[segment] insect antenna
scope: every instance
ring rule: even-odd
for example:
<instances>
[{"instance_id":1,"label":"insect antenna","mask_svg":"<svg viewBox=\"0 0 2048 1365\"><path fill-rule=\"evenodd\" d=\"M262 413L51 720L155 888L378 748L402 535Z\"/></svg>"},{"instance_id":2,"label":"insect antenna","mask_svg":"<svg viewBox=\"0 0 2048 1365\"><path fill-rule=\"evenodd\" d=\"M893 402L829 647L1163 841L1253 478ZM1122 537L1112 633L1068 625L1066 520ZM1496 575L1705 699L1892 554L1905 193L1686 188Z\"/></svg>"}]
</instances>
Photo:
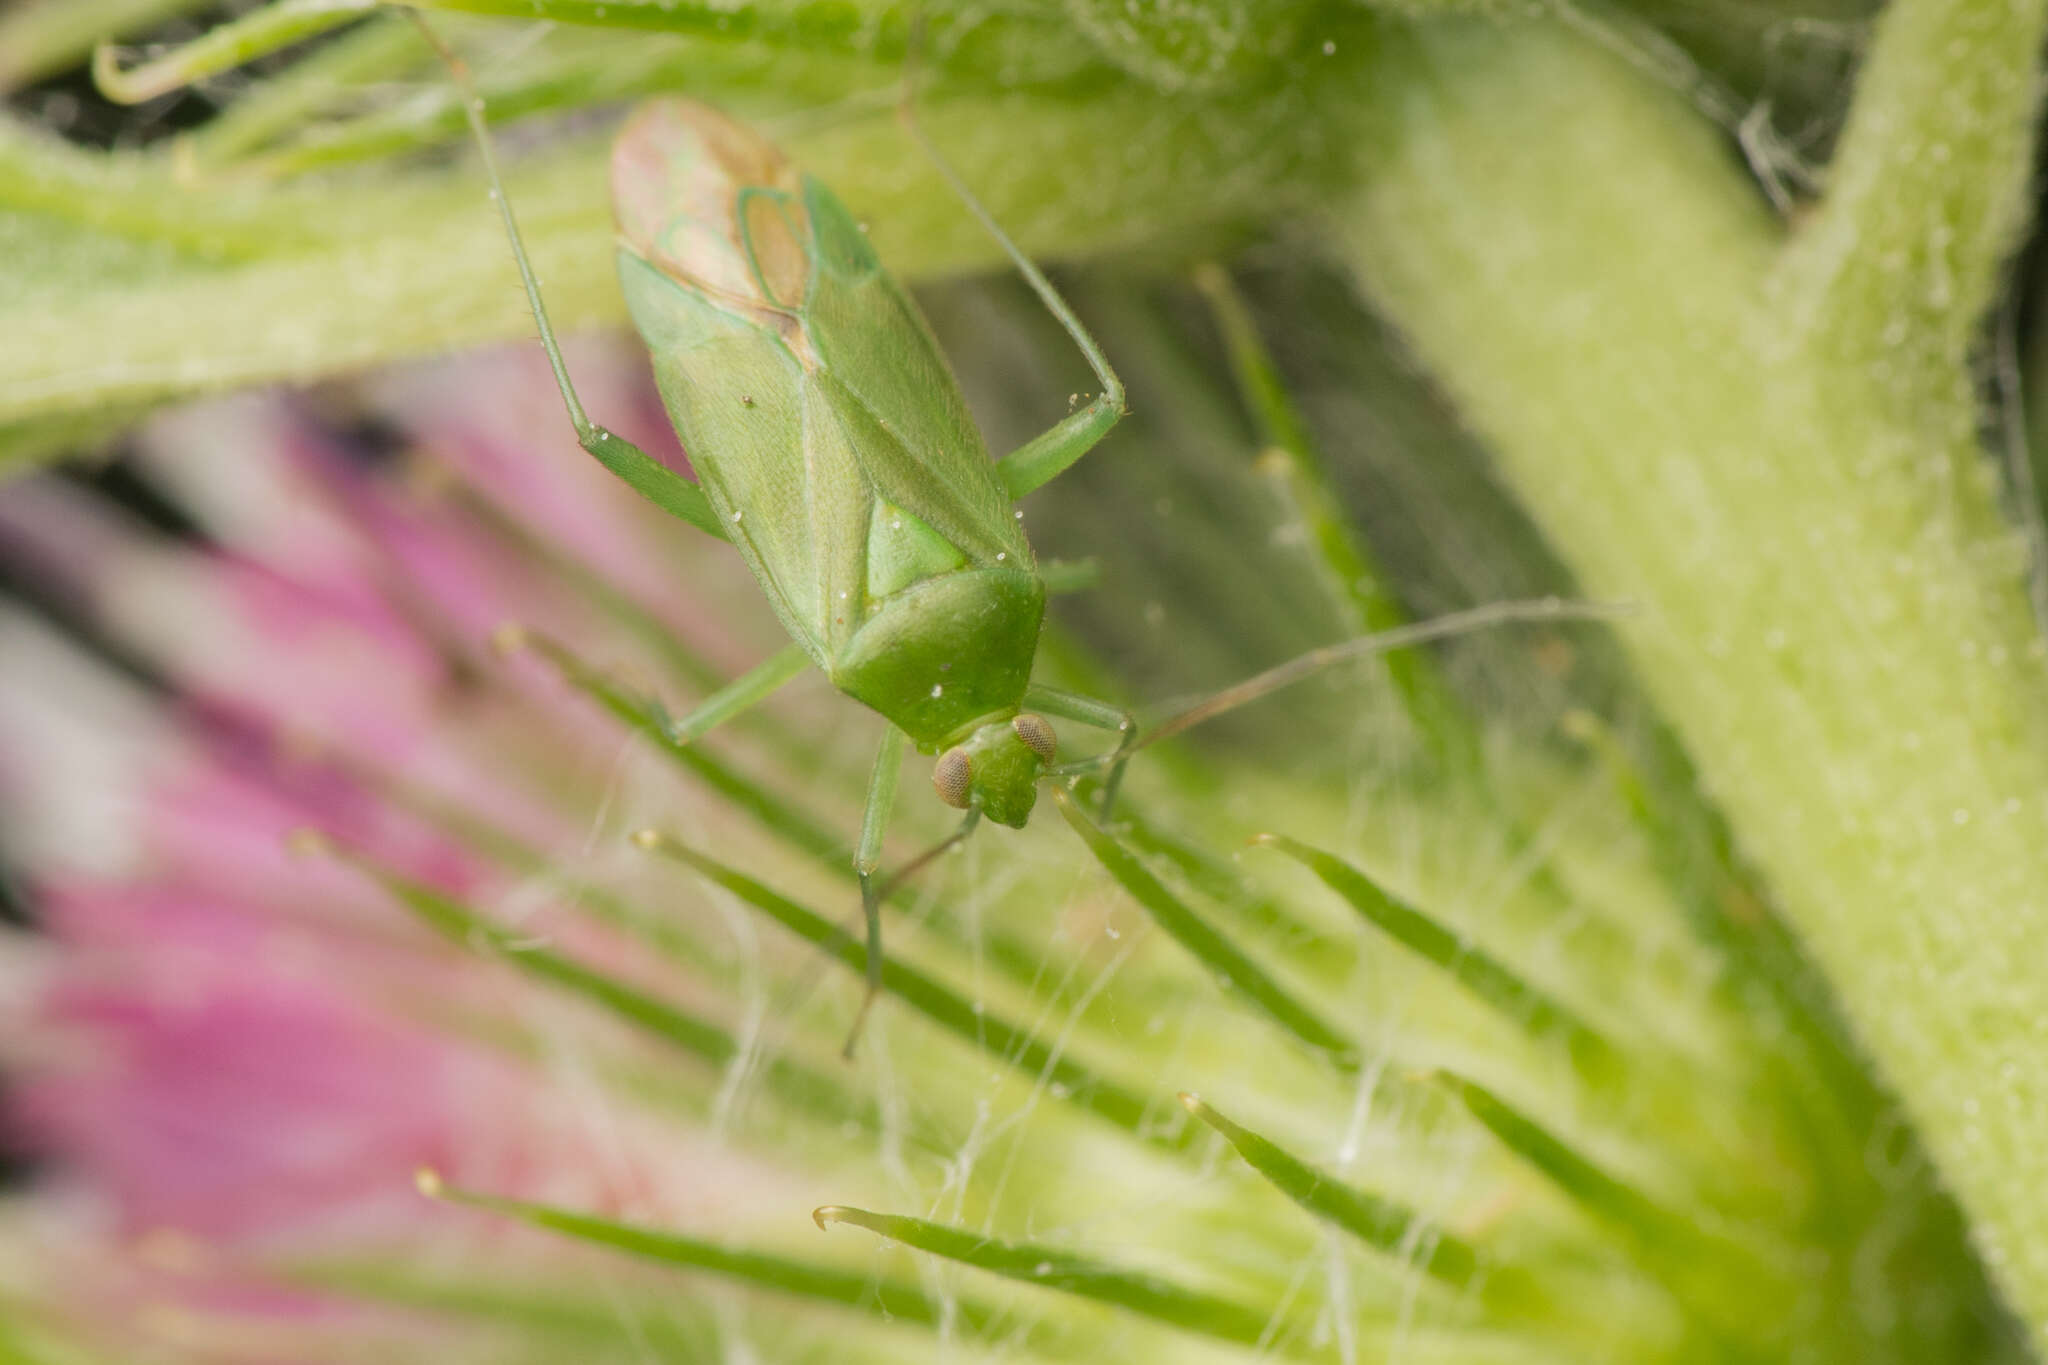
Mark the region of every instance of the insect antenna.
<instances>
[{"instance_id":1,"label":"insect antenna","mask_svg":"<svg viewBox=\"0 0 2048 1365\"><path fill-rule=\"evenodd\" d=\"M885 900L927 866L949 850L965 841L977 825L982 815L978 808L969 812L955 831L903 864L877 888L877 898Z\"/></svg>"},{"instance_id":2,"label":"insect antenna","mask_svg":"<svg viewBox=\"0 0 2048 1365\"><path fill-rule=\"evenodd\" d=\"M1632 615L1638 609L1634 603L1575 601L1552 597L1497 602L1320 647L1182 707L1117 749L1048 769L1048 775L1076 775L1126 760L1135 752L1256 701L1337 664L1503 625L1575 620L1610 620Z\"/></svg>"}]
</instances>

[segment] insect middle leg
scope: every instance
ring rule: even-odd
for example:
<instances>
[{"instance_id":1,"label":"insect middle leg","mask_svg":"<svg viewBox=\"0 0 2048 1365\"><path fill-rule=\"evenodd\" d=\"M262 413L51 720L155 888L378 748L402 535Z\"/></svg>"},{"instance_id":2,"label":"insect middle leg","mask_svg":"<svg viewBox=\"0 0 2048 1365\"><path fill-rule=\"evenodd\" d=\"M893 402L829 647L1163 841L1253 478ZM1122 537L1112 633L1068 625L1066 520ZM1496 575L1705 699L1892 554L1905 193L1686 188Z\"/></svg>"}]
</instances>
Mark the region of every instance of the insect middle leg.
<instances>
[{"instance_id":1,"label":"insect middle leg","mask_svg":"<svg viewBox=\"0 0 2048 1365\"><path fill-rule=\"evenodd\" d=\"M499 211L543 346L580 446L613 473L655 505L715 537L729 540L701 487L587 417L553 331L534 271L502 183L482 101L464 63L415 10L405 11L443 62L460 94L463 111L477 145L493 199Z\"/></svg>"},{"instance_id":2,"label":"insect middle leg","mask_svg":"<svg viewBox=\"0 0 2048 1365\"><path fill-rule=\"evenodd\" d=\"M648 710L664 739L677 746L686 745L767 698L805 670L811 661L801 647L791 644L710 695L680 720L671 716L658 698L649 698Z\"/></svg>"},{"instance_id":3,"label":"insect middle leg","mask_svg":"<svg viewBox=\"0 0 2048 1365\"><path fill-rule=\"evenodd\" d=\"M547 662L568 682L638 728L648 730L673 747L680 749L769 697L809 666L809 659L797 645L788 646L706 698L679 720L673 717L660 697L622 679L616 672L586 660L567 645L544 633L510 622L493 634L493 647L504 655L528 650Z\"/></svg>"},{"instance_id":4,"label":"insect middle leg","mask_svg":"<svg viewBox=\"0 0 2048 1365\"><path fill-rule=\"evenodd\" d=\"M1138 735L1136 720L1132 711L1083 695L1033 683L1026 691L1023 701L1025 707L1118 734L1117 744L1105 760L1111 768L1104 784L1099 816L1106 821L1110 817L1132 746Z\"/></svg>"},{"instance_id":5,"label":"insect middle leg","mask_svg":"<svg viewBox=\"0 0 2048 1365\"><path fill-rule=\"evenodd\" d=\"M892 725L883 736L868 789L860 838L853 861L861 890L866 932L865 966L866 976L864 995L841 1053L850 1060L865 1020L882 986L884 964L880 912L882 902L900 885L971 834L982 818L979 809L970 809L954 832L906 862L884 880L878 880L884 838L909 737Z\"/></svg>"},{"instance_id":6,"label":"insect middle leg","mask_svg":"<svg viewBox=\"0 0 2048 1365\"><path fill-rule=\"evenodd\" d=\"M890 817L909 736L892 724L885 729L868 787L860 836L853 862L860 886L866 934L864 994L842 1051L850 1060L864 1021L881 987L883 963L880 910L881 890L876 881L887 825Z\"/></svg>"}]
</instances>

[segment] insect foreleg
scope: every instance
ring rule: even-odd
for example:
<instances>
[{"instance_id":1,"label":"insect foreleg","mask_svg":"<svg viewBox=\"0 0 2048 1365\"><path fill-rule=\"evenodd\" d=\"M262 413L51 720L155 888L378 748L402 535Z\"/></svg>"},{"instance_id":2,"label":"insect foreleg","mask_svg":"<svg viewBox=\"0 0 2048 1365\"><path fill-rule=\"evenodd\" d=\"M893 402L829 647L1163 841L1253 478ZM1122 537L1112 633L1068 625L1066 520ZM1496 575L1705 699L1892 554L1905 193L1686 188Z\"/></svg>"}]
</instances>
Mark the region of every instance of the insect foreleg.
<instances>
[{"instance_id":1,"label":"insect foreleg","mask_svg":"<svg viewBox=\"0 0 2048 1365\"><path fill-rule=\"evenodd\" d=\"M657 698L649 703L649 710L664 738L676 746L686 745L767 698L810 666L810 658L800 646L791 644L706 698L680 721L670 716Z\"/></svg>"},{"instance_id":2,"label":"insect foreleg","mask_svg":"<svg viewBox=\"0 0 2048 1365\"><path fill-rule=\"evenodd\" d=\"M494 145L484 114L484 106L464 63L416 11L406 11L447 68L455 84L511 247L538 331L580 446L617 476L657 506L717 538L729 539L700 487L588 418L577 394L543 302L537 277L527 254L497 166Z\"/></svg>"},{"instance_id":3,"label":"insect foreleg","mask_svg":"<svg viewBox=\"0 0 2048 1365\"><path fill-rule=\"evenodd\" d=\"M1026 708L1117 733L1117 744L1109 753L1089 760L1089 766L1109 764L1110 772L1105 780L1100 810L1101 819L1108 820L1132 748L1138 734L1136 719L1131 711L1079 694L1035 684L1027 689L1022 703Z\"/></svg>"},{"instance_id":4,"label":"insect foreleg","mask_svg":"<svg viewBox=\"0 0 2048 1365\"><path fill-rule=\"evenodd\" d=\"M882 892L876 881L887 825L890 817L908 736L892 724L885 729L868 787L860 837L853 864L859 880L866 931L865 988L862 1000L843 1048L843 1056L851 1059L863 1022L881 988L883 962L880 911Z\"/></svg>"}]
</instances>

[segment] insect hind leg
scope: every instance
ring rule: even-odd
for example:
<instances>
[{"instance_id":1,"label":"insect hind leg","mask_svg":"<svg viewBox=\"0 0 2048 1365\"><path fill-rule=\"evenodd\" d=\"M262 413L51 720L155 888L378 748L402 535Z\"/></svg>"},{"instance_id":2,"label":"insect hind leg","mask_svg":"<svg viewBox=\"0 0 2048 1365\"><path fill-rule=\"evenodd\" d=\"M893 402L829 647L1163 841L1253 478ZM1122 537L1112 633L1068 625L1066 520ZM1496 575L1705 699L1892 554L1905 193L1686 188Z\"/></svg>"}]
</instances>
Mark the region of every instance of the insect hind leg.
<instances>
[{"instance_id":1,"label":"insect hind leg","mask_svg":"<svg viewBox=\"0 0 2048 1365\"><path fill-rule=\"evenodd\" d=\"M416 10L405 11L447 69L478 150L489 186L514 256L538 332L580 446L623 481L664 510L717 538L729 539L701 487L640 450L637 446L589 419L578 397L546 309L539 285L502 180L481 97L465 63Z\"/></svg>"},{"instance_id":2,"label":"insect hind leg","mask_svg":"<svg viewBox=\"0 0 2048 1365\"><path fill-rule=\"evenodd\" d=\"M1096 445L1126 412L1125 389L1103 351L1059 291L1009 236L932 140L916 114L915 93L925 20L921 10L913 20L898 105L899 119L947 184L1008 257L1043 304L1080 349L1102 387L1095 400L995 462L998 475L1010 499L1020 498L1063 472Z\"/></svg>"}]
</instances>

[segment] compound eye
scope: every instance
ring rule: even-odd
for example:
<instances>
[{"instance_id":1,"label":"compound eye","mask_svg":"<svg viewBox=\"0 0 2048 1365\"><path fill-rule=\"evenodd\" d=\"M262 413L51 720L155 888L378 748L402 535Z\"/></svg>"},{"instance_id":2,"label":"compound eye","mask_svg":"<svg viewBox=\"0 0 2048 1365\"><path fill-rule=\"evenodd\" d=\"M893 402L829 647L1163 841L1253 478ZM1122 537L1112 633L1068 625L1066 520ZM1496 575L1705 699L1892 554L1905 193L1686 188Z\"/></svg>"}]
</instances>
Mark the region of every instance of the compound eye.
<instances>
[{"instance_id":1,"label":"compound eye","mask_svg":"<svg viewBox=\"0 0 2048 1365\"><path fill-rule=\"evenodd\" d=\"M940 799L951 807L964 810L970 806L972 766L970 757L965 750L956 747L947 751L938 759L933 772L933 785Z\"/></svg>"},{"instance_id":2,"label":"compound eye","mask_svg":"<svg viewBox=\"0 0 2048 1365\"><path fill-rule=\"evenodd\" d=\"M1050 764L1054 759L1056 751L1056 735L1052 726L1044 717L1025 712L1012 719L1012 726L1019 738L1043 763Z\"/></svg>"}]
</instances>

